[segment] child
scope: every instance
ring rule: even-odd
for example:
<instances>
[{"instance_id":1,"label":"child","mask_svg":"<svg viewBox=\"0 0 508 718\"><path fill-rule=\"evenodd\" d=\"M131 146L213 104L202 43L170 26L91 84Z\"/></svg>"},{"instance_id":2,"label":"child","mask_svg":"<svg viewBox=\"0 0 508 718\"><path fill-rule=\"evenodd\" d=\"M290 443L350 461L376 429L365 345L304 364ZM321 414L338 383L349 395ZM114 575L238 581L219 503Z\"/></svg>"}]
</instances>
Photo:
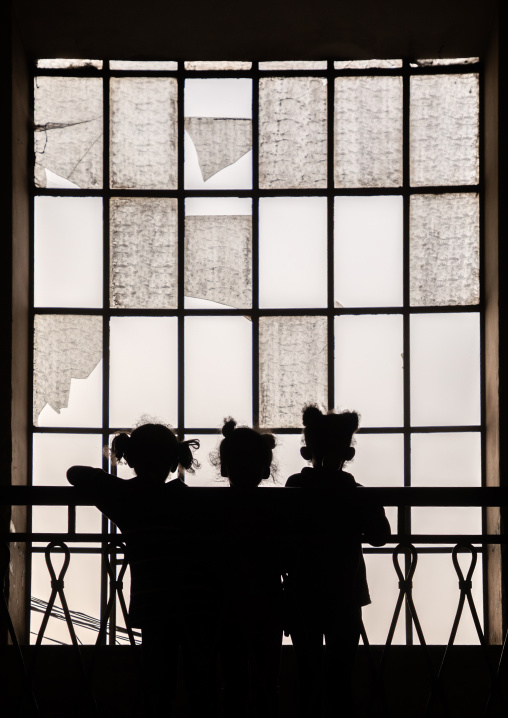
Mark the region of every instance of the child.
<instances>
[{"instance_id":1,"label":"child","mask_svg":"<svg viewBox=\"0 0 508 718\"><path fill-rule=\"evenodd\" d=\"M270 476L275 439L273 435L245 427L237 427L234 419L227 419L222 430L223 438L219 450L220 474L229 480L231 488L235 491L233 507L224 521L225 548L224 573L224 602L227 607L222 627L219 656L222 670L224 718L242 718L253 715L259 718L274 718L278 713L278 676L282 635L281 606L281 572L279 564L276 535L277 521L265 510L259 510L252 490Z\"/></svg>"},{"instance_id":2,"label":"child","mask_svg":"<svg viewBox=\"0 0 508 718\"><path fill-rule=\"evenodd\" d=\"M321 715L322 691L328 716L352 716L351 682L354 659L359 640L361 624L361 607L370 603L365 567L361 546L362 539L376 546L384 545L390 535L390 528L383 509L379 507L355 510L353 498L358 486L352 475L343 471L344 463L354 458L355 450L351 445L353 436L358 428L359 416L354 412L323 414L317 406L311 405L303 409L304 438L305 444L301 449L302 457L313 464L287 479L286 486L320 490L329 489L334 490L316 498L299 518L301 525L289 553L286 584L289 608L288 623L297 658L300 680L300 708L302 718ZM323 650L323 636L326 643L326 655Z\"/></svg>"},{"instance_id":3,"label":"child","mask_svg":"<svg viewBox=\"0 0 508 718\"><path fill-rule=\"evenodd\" d=\"M187 493L187 486L177 478L166 483L167 476L179 467L191 472L197 464L191 451L200 447L197 440L179 441L171 429L161 424L143 424L129 433L120 433L113 439L111 453L114 463L124 459L135 472L135 477L126 481L91 467L73 466L66 472L69 482L84 491L104 514L121 529L131 570L131 593L129 619L132 626L142 628L143 670L149 716L171 715L176 688L178 650L181 645L184 672L193 716L200 718L205 715L215 716L217 700L216 677L218 594L214 587L211 564L192 540L192 532L186 532L182 516L182 501Z\"/></svg>"}]
</instances>

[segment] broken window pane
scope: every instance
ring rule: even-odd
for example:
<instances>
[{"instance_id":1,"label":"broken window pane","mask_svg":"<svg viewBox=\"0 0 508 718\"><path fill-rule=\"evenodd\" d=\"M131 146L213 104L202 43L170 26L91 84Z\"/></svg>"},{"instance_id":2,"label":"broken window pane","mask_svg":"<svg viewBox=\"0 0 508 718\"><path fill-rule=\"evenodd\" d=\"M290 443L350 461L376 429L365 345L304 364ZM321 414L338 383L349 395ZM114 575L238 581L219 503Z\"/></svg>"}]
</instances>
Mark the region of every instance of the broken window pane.
<instances>
[{"instance_id":1,"label":"broken window pane","mask_svg":"<svg viewBox=\"0 0 508 718\"><path fill-rule=\"evenodd\" d=\"M34 305L41 307L102 307L103 302L102 275L103 250L102 199L97 197L46 197L35 197L34 206Z\"/></svg>"},{"instance_id":2,"label":"broken window pane","mask_svg":"<svg viewBox=\"0 0 508 718\"><path fill-rule=\"evenodd\" d=\"M173 61L110 61L110 69L114 70L133 71L176 71L178 68L178 63Z\"/></svg>"},{"instance_id":3,"label":"broken window pane","mask_svg":"<svg viewBox=\"0 0 508 718\"><path fill-rule=\"evenodd\" d=\"M373 59L371 60L359 60L355 61L351 60L347 61L334 61L334 68L337 70L345 70L352 69L359 70L375 68L388 69L398 68L402 67L402 59L393 59L379 60Z\"/></svg>"},{"instance_id":4,"label":"broken window pane","mask_svg":"<svg viewBox=\"0 0 508 718\"><path fill-rule=\"evenodd\" d=\"M34 92L34 116L35 184L39 187L46 187L48 183L47 172L51 172L52 187L102 188L103 115L102 78L50 77L36 77Z\"/></svg>"},{"instance_id":5,"label":"broken window pane","mask_svg":"<svg viewBox=\"0 0 508 718\"><path fill-rule=\"evenodd\" d=\"M249 215L198 215L186 217L185 226L185 296L202 299L237 308L250 307L252 303L252 221Z\"/></svg>"},{"instance_id":6,"label":"broken window pane","mask_svg":"<svg viewBox=\"0 0 508 718\"><path fill-rule=\"evenodd\" d=\"M360 77L338 77L335 81L335 187L363 187L400 186L402 182L402 78L386 76Z\"/></svg>"},{"instance_id":7,"label":"broken window pane","mask_svg":"<svg viewBox=\"0 0 508 718\"><path fill-rule=\"evenodd\" d=\"M327 318L319 316L296 316L278 317L261 317L259 321L260 407L260 425L270 427L300 427L302 407L308 403L327 404L328 367L327 352Z\"/></svg>"},{"instance_id":8,"label":"broken window pane","mask_svg":"<svg viewBox=\"0 0 508 718\"><path fill-rule=\"evenodd\" d=\"M480 344L479 315L475 313L420 314L411 316L411 421L414 426L431 426L476 425L480 423Z\"/></svg>"},{"instance_id":9,"label":"broken window pane","mask_svg":"<svg viewBox=\"0 0 508 718\"><path fill-rule=\"evenodd\" d=\"M478 194L446 194L444 195L415 195L411 196L410 211L411 222L410 227L410 300L412 306L429 306L477 304L479 300L479 209Z\"/></svg>"},{"instance_id":10,"label":"broken window pane","mask_svg":"<svg viewBox=\"0 0 508 718\"><path fill-rule=\"evenodd\" d=\"M326 80L318 77L272 77L260 79L259 87L259 183L262 188L319 188L326 187L327 181L327 93Z\"/></svg>"},{"instance_id":11,"label":"broken window pane","mask_svg":"<svg viewBox=\"0 0 508 718\"><path fill-rule=\"evenodd\" d=\"M259 200L259 303L261 307L322 307L327 305L327 201L325 197L266 197Z\"/></svg>"},{"instance_id":12,"label":"broken window pane","mask_svg":"<svg viewBox=\"0 0 508 718\"><path fill-rule=\"evenodd\" d=\"M479 180L479 158L478 154L479 140L479 92L478 75L473 74L465 75L430 75L411 78L410 146L411 170L411 184L415 186L476 184Z\"/></svg>"},{"instance_id":13,"label":"broken window pane","mask_svg":"<svg viewBox=\"0 0 508 718\"><path fill-rule=\"evenodd\" d=\"M327 61L261 61L259 64L259 70L327 70Z\"/></svg>"},{"instance_id":14,"label":"broken window pane","mask_svg":"<svg viewBox=\"0 0 508 718\"><path fill-rule=\"evenodd\" d=\"M360 413L363 427L372 427L401 426L403 422L403 330L402 317L398 315L353 315L336 317L335 322L335 406L340 410L355 410Z\"/></svg>"},{"instance_id":15,"label":"broken window pane","mask_svg":"<svg viewBox=\"0 0 508 718\"><path fill-rule=\"evenodd\" d=\"M177 80L173 78L132 78L111 78L111 146L110 151L111 187L118 188L159 189L174 189L177 185Z\"/></svg>"},{"instance_id":16,"label":"broken window pane","mask_svg":"<svg viewBox=\"0 0 508 718\"><path fill-rule=\"evenodd\" d=\"M429 66L445 66L459 64L474 64L479 62L479 57L470 57L466 58L454 58L432 59L423 59L417 60L415 64L412 63L412 66L418 66L422 67Z\"/></svg>"},{"instance_id":17,"label":"broken window pane","mask_svg":"<svg viewBox=\"0 0 508 718\"><path fill-rule=\"evenodd\" d=\"M252 62L236 61L188 61L184 63L186 71L243 71L250 70L252 66Z\"/></svg>"},{"instance_id":18,"label":"broken window pane","mask_svg":"<svg viewBox=\"0 0 508 718\"><path fill-rule=\"evenodd\" d=\"M110 211L110 225L111 271L110 298L112 307L135 308L175 308L177 304L177 271L178 267L177 246L177 199L137 198L120 199L116 198L111 200Z\"/></svg>"},{"instance_id":19,"label":"broken window pane","mask_svg":"<svg viewBox=\"0 0 508 718\"><path fill-rule=\"evenodd\" d=\"M71 392L71 380L86 380L91 376L102 358L102 318L98 316L52 315L37 315L34 321L34 373L33 420L36 427L41 417L40 425L73 426L98 426L101 422L101 381L90 383L81 382L79 387L74 383L74 402ZM45 412L44 421L40 414L48 404L50 413Z\"/></svg>"},{"instance_id":20,"label":"broken window pane","mask_svg":"<svg viewBox=\"0 0 508 718\"><path fill-rule=\"evenodd\" d=\"M110 427L127 428L134 426L143 416L148 416L156 421L177 425L177 319L173 317L141 317L112 317L110 323Z\"/></svg>"},{"instance_id":21,"label":"broken window pane","mask_svg":"<svg viewBox=\"0 0 508 718\"><path fill-rule=\"evenodd\" d=\"M335 198L334 239L334 259L335 271L334 292L336 307L352 307L401 306L403 297L403 202L400 196L344 196Z\"/></svg>"},{"instance_id":22,"label":"broken window pane","mask_svg":"<svg viewBox=\"0 0 508 718\"><path fill-rule=\"evenodd\" d=\"M100 70L103 66L103 62L100 60L76 59L52 58L48 59L41 59L37 60L36 65L37 68L50 69L68 69L88 67L92 67Z\"/></svg>"},{"instance_id":23,"label":"broken window pane","mask_svg":"<svg viewBox=\"0 0 508 718\"><path fill-rule=\"evenodd\" d=\"M185 425L191 427L221 427L224 417L232 416L240 423L252 424L252 323L246 317L226 317L199 316L185 318Z\"/></svg>"},{"instance_id":24,"label":"broken window pane","mask_svg":"<svg viewBox=\"0 0 508 718\"><path fill-rule=\"evenodd\" d=\"M203 181L205 182L222 170L234 164L252 149L252 121L247 119L201 118L195 117L185 118L185 129L190 136L195 147Z\"/></svg>"}]
</instances>

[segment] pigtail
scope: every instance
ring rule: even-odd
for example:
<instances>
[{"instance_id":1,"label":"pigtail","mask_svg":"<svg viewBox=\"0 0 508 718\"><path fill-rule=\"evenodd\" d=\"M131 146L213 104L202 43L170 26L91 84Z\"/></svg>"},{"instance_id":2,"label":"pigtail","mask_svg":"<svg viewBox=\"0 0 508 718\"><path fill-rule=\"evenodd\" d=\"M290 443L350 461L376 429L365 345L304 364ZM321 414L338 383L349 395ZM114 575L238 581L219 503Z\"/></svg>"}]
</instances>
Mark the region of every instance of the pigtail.
<instances>
[{"instance_id":1,"label":"pigtail","mask_svg":"<svg viewBox=\"0 0 508 718\"><path fill-rule=\"evenodd\" d=\"M311 427L315 426L323 419L324 415L317 405L313 404L304 406L302 413L302 422L305 427Z\"/></svg>"},{"instance_id":2,"label":"pigtail","mask_svg":"<svg viewBox=\"0 0 508 718\"><path fill-rule=\"evenodd\" d=\"M178 464L189 473L194 473L196 468L200 468L200 464L194 457L192 451L199 449L200 443L198 439L192 439L184 441L178 443L177 454L178 452Z\"/></svg>"},{"instance_id":3,"label":"pigtail","mask_svg":"<svg viewBox=\"0 0 508 718\"><path fill-rule=\"evenodd\" d=\"M111 452L112 463L115 464L119 463L122 459L126 458L129 448L131 441L130 435L125 432L120 433L115 435L112 442L111 448Z\"/></svg>"},{"instance_id":4,"label":"pigtail","mask_svg":"<svg viewBox=\"0 0 508 718\"><path fill-rule=\"evenodd\" d=\"M230 437L233 433L238 423L231 417L229 417L224 420L224 424L222 428L222 435L226 438Z\"/></svg>"}]
</instances>

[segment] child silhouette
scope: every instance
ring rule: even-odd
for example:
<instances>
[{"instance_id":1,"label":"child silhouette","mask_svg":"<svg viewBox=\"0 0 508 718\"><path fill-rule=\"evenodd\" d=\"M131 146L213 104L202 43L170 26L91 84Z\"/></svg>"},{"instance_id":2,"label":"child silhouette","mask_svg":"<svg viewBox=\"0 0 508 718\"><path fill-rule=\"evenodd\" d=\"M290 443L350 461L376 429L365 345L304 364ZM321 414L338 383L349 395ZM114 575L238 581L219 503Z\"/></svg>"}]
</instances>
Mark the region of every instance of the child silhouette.
<instances>
[{"instance_id":1,"label":"child silhouette","mask_svg":"<svg viewBox=\"0 0 508 718\"><path fill-rule=\"evenodd\" d=\"M382 507L356 509L354 499L359 487L352 475L343 470L344 463L354 458L355 450L351 445L353 436L358 427L359 417L355 412L331 413L325 414L314 404L303 409L304 438L305 444L301 449L301 456L313 465L289 477L285 486L318 491L328 490L295 519L297 526L288 551L286 589L288 613L286 619L297 657L300 693L300 714L302 718L320 716L323 699L327 716L351 716L353 711L351 692L352 668L361 630L361 607L370 603L365 566L361 548L362 539L376 546L383 545L390 535L390 527ZM326 653L322 648L325 637Z\"/></svg>"}]
</instances>

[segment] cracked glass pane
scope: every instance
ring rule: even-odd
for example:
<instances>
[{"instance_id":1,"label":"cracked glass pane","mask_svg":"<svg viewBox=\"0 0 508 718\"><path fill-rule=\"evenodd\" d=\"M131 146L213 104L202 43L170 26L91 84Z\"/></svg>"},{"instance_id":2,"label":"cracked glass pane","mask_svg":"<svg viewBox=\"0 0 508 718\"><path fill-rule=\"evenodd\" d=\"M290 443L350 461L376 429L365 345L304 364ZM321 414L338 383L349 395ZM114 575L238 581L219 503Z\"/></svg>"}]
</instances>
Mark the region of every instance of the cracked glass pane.
<instances>
[{"instance_id":1,"label":"cracked glass pane","mask_svg":"<svg viewBox=\"0 0 508 718\"><path fill-rule=\"evenodd\" d=\"M178 63L173 61L110 61L110 69L114 70L135 71L139 70L144 71L176 71L178 68Z\"/></svg>"},{"instance_id":2,"label":"cracked glass pane","mask_svg":"<svg viewBox=\"0 0 508 718\"><path fill-rule=\"evenodd\" d=\"M99 372L94 372L102 358L102 318L98 316L54 315L37 315L34 321L34 374L33 417L34 425L79 426L97 426L101 420L101 381L92 380L81 385L71 384L71 380L87 380ZM51 412L45 410L47 404Z\"/></svg>"},{"instance_id":3,"label":"cracked glass pane","mask_svg":"<svg viewBox=\"0 0 508 718\"><path fill-rule=\"evenodd\" d=\"M184 64L186 70L191 71L240 71L250 70L252 66L252 62L236 61L186 61Z\"/></svg>"},{"instance_id":4,"label":"cracked glass pane","mask_svg":"<svg viewBox=\"0 0 508 718\"><path fill-rule=\"evenodd\" d=\"M340 77L335 79L335 187L361 187L400 186L402 182L402 77L363 77Z\"/></svg>"},{"instance_id":5,"label":"cracked glass pane","mask_svg":"<svg viewBox=\"0 0 508 718\"><path fill-rule=\"evenodd\" d=\"M110 280L110 299L112 307L135 308L175 308L177 304L177 272L178 268L177 245L177 200L168 198L116 198L111 200L110 211L110 245L111 251Z\"/></svg>"},{"instance_id":6,"label":"cracked glass pane","mask_svg":"<svg viewBox=\"0 0 508 718\"><path fill-rule=\"evenodd\" d=\"M479 90L478 75L473 74L465 75L430 75L411 78L410 147L411 169L411 184L415 186L476 184L479 180Z\"/></svg>"},{"instance_id":7,"label":"cracked glass pane","mask_svg":"<svg viewBox=\"0 0 508 718\"><path fill-rule=\"evenodd\" d=\"M115 188L152 189L174 189L177 185L177 80L173 78L111 78L111 146L110 150L111 186Z\"/></svg>"},{"instance_id":8,"label":"cracked glass pane","mask_svg":"<svg viewBox=\"0 0 508 718\"><path fill-rule=\"evenodd\" d=\"M91 188L102 188L102 163L103 113L102 80L98 78L52 77L36 77L34 83L34 138L35 166L34 179L36 186Z\"/></svg>"},{"instance_id":9,"label":"cracked glass pane","mask_svg":"<svg viewBox=\"0 0 508 718\"><path fill-rule=\"evenodd\" d=\"M235 163L252 149L252 123L250 119L203 118L189 117L185 119L185 129L190 136L195 146L202 177L205 182L222 170Z\"/></svg>"},{"instance_id":10,"label":"cracked glass pane","mask_svg":"<svg viewBox=\"0 0 508 718\"><path fill-rule=\"evenodd\" d=\"M259 70L327 70L327 61L261 61L259 64Z\"/></svg>"},{"instance_id":11,"label":"cracked glass pane","mask_svg":"<svg viewBox=\"0 0 508 718\"><path fill-rule=\"evenodd\" d=\"M100 60L74 59L54 58L50 58L46 59L41 59L37 60L36 67L46 69L67 69L88 67L92 67L98 69L102 69L104 63Z\"/></svg>"},{"instance_id":12,"label":"cracked glass pane","mask_svg":"<svg viewBox=\"0 0 508 718\"><path fill-rule=\"evenodd\" d=\"M252 303L252 218L248 215L192 215L185 218L185 296L210 301L235 308L243 308L250 307Z\"/></svg>"},{"instance_id":13,"label":"cracked glass pane","mask_svg":"<svg viewBox=\"0 0 508 718\"><path fill-rule=\"evenodd\" d=\"M338 70L357 69L359 70L376 68L385 69L402 68L402 59L393 59L381 60L371 59L373 60L343 61L334 61L334 68Z\"/></svg>"},{"instance_id":14,"label":"cracked glass pane","mask_svg":"<svg viewBox=\"0 0 508 718\"><path fill-rule=\"evenodd\" d=\"M479 203L477 194L447 194L443 195L412 195L410 205L410 302L412 306L432 306L477 304L479 300Z\"/></svg>"},{"instance_id":15,"label":"cracked glass pane","mask_svg":"<svg viewBox=\"0 0 508 718\"><path fill-rule=\"evenodd\" d=\"M309 316L261 317L259 321L260 407L260 424L269 427L300 427L302 407L308 403L327 404L328 365L327 350L327 318L320 316Z\"/></svg>"},{"instance_id":16,"label":"cracked glass pane","mask_svg":"<svg viewBox=\"0 0 508 718\"><path fill-rule=\"evenodd\" d=\"M259 185L264 188L324 188L327 183L327 94L326 79L317 77L261 78L259 88Z\"/></svg>"}]
</instances>

